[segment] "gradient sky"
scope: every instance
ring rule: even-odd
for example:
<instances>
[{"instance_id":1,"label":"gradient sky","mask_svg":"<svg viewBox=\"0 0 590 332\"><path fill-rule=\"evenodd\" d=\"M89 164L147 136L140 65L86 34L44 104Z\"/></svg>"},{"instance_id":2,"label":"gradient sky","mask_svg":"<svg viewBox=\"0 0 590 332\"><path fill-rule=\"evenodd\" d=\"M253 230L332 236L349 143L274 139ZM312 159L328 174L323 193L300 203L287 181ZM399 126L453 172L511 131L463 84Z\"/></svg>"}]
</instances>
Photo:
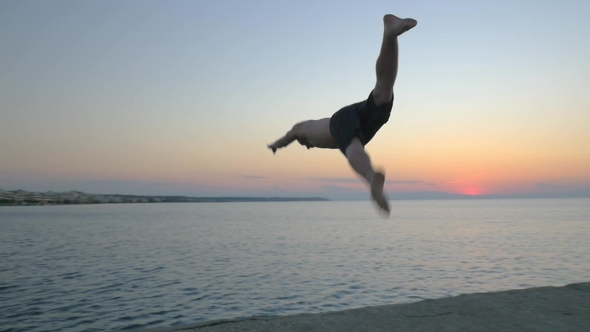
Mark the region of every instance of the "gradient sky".
<instances>
[{"instance_id":1,"label":"gradient sky","mask_svg":"<svg viewBox=\"0 0 590 332\"><path fill-rule=\"evenodd\" d=\"M387 13L418 19L418 27L400 37L400 68L395 90L396 99L390 120L367 147L375 165L386 169L388 192L431 191L473 194L590 192L590 26L588 1L300 1L47 1L3 0L0 9L0 189L75 190L103 193L215 195L318 195L326 197L366 196L366 186L356 177L338 150L307 150L296 143L274 155L265 147L301 120L329 117L340 108L366 98L375 83L374 67L382 36L382 16Z\"/></svg>"}]
</instances>

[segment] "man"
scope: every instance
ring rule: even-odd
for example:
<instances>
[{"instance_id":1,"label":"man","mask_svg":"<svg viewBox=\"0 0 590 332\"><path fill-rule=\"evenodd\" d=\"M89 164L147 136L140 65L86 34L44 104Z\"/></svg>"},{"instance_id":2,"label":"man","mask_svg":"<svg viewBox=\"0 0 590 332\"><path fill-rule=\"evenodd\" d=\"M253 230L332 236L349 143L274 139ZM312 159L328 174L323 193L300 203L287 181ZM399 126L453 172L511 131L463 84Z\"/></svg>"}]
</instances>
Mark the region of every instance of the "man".
<instances>
[{"instance_id":1,"label":"man","mask_svg":"<svg viewBox=\"0 0 590 332\"><path fill-rule=\"evenodd\" d=\"M409 18L404 19L388 14L383 17L384 27L383 39L379 56L376 62L376 84L366 100L344 107L328 118L304 121L296 124L286 135L268 146L275 154L277 149L285 147L296 140L308 148L340 149L353 169L369 183L371 192L371 197L384 212L389 213L389 205L383 189L385 180L384 172L374 170L369 157L363 148L389 119L393 103L393 89L398 69L398 36L411 29L417 25L417 21Z\"/></svg>"}]
</instances>

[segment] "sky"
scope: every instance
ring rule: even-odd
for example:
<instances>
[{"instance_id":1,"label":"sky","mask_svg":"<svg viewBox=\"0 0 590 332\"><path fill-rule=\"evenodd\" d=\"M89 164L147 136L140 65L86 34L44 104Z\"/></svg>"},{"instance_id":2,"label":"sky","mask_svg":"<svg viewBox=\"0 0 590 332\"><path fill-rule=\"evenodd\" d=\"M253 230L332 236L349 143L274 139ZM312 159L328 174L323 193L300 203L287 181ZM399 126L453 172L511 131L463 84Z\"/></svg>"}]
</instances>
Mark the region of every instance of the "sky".
<instances>
[{"instance_id":1,"label":"sky","mask_svg":"<svg viewBox=\"0 0 590 332\"><path fill-rule=\"evenodd\" d=\"M329 117L340 108L365 99L375 84L375 66L383 31L382 16L387 13L416 19L419 26L399 37L400 63L391 118L366 148L375 166L386 170L388 193L439 192L475 195L521 194L590 195L590 56L590 1L458 1L310 1L227 1L130 1L49 1L5 0L0 2L0 189L51 190L78 190L97 193L214 196L320 196L335 199L368 198L367 186L355 175L339 150L307 149L296 142L274 155L266 147L300 121Z\"/></svg>"}]
</instances>

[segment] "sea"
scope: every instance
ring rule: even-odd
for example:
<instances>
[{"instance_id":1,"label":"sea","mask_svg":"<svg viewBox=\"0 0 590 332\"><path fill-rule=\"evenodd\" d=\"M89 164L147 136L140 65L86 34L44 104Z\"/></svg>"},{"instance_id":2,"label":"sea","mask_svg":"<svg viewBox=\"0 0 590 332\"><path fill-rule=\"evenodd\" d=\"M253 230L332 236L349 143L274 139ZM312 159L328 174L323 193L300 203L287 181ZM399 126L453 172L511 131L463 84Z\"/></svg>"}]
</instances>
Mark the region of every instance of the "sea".
<instances>
[{"instance_id":1,"label":"sea","mask_svg":"<svg viewBox=\"0 0 590 332\"><path fill-rule=\"evenodd\" d=\"M343 202L180 203L0 207L0 331L104 331L178 326L214 320L266 315L284 315L326 312L370 306L405 303L478 292L487 292L543 286L557 286L590 281L590 199L474 199L470 200L391 201L392 213L389 218L381 217L369 201Z\"/></svg>"}]
</instances>

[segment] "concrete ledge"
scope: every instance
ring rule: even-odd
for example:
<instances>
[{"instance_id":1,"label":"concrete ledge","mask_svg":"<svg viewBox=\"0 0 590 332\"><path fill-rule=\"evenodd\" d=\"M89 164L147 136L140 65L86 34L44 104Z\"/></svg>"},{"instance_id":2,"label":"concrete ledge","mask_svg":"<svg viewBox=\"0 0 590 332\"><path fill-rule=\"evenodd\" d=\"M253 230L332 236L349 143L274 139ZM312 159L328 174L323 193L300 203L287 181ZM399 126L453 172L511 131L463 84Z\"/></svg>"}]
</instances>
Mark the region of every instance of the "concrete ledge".
<instances>
[{"instance_id":1,"label":"concrete ledge","mask_svg":"<svg viewBox=\"0 0 590 332\"><path fill-rule=\"evenodd\" d=\"M378 306L315 314L304 314L288 316L261 316L242 319L212 321L180 327L142 330L152 332L189 331L204 332L253 331L378 331L503 331L590 331L590 282L567 285L563 287L544 287L488 293L480 293L461 295L454 297L422 301L414 303Z\"/></svg>"}]
</instances>

